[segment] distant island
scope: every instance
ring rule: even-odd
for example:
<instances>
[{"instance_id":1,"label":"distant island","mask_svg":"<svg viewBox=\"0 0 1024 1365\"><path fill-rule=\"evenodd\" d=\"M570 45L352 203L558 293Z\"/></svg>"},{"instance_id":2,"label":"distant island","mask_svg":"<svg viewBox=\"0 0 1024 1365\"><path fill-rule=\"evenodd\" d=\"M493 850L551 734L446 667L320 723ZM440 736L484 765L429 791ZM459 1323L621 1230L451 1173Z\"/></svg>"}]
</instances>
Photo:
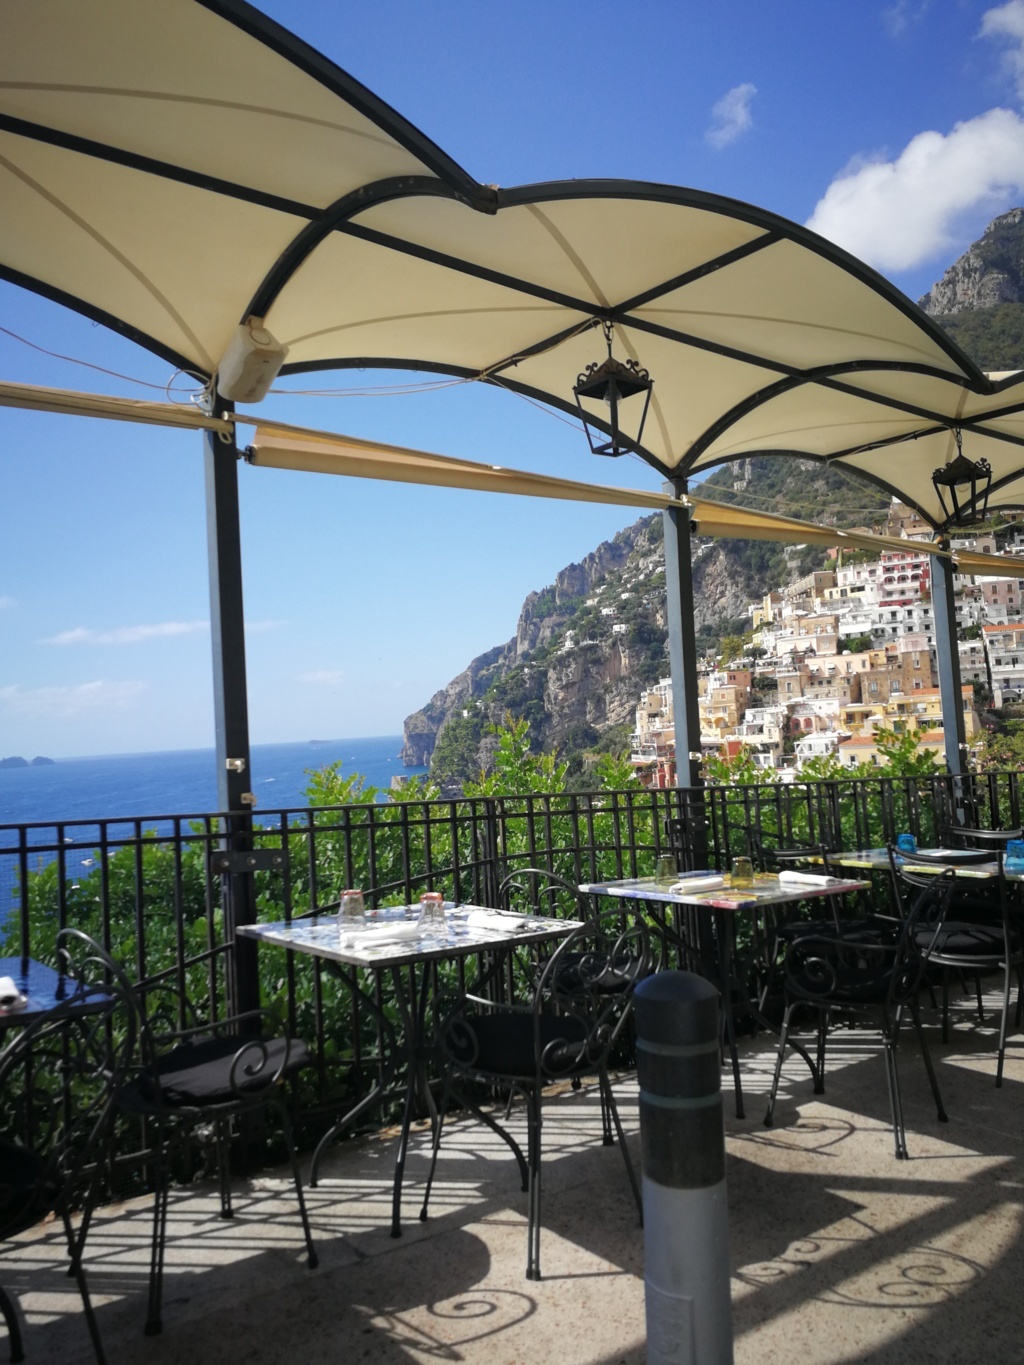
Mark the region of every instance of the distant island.
<instances>
[{"instance_id":1,"label":"distant island","mask_svg":"<svg viewBox=\"0 0 1024 1365\"><path fill-rule=\"evenodd\" d=\"M36 756L30 762L21 756L10 756L0 759L0 769L9 768L21 768L31 766L48 766L53 765L55 761L51 758L44 756Z\"/></svg>"}]
</instances>

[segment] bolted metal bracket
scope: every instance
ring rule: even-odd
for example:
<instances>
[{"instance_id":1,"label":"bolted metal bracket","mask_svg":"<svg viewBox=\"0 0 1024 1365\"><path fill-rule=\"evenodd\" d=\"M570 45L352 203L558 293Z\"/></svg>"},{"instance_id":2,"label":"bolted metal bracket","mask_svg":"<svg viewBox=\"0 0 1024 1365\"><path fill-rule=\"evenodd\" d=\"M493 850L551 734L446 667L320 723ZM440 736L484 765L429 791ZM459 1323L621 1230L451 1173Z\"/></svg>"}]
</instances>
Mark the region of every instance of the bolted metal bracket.
<instances>
[{"instance_id":1,"label":"bolted metal bracket","mask_svg":"<svg viewBox=\"0 0 1024 1365\"><path fill-rule=\"evenodd\" d=\"M287 865L287 854L282 850L217 850L210 853L210 869L212 873L223 874L283 870Z\"/></svg>"}]
</instances>

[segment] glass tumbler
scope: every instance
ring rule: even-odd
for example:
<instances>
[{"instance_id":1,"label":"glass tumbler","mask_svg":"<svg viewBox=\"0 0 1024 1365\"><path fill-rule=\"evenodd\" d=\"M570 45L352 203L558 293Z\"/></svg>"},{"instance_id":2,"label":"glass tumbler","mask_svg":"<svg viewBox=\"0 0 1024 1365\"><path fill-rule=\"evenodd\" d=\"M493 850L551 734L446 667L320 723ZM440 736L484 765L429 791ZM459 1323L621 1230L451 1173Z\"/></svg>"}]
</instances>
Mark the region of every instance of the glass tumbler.
<instances>
[{"instance_id":1,"label":"glass tumbler","mask_svg":"<svg viewBox=\"0 0 1024 1365\"><path fill-rule=\"evenodd\" d=\"M1024 873L1024 840L1009 840L1006 845L1005 851L1004 868L1007 872L1018 874Z\"/></svg>"},{"instance_id":2,"label":"glass tumbler","mask_svg":"<svg viewBox=\"0 0 1024 1365\"><path fill-rule=\"evenodd\" d=\"M676 859L671 855L660 855L657 860L655 872L655 882L660 885L669 885L678 879L678 871Z\"/></svg>"},{"instance_id":3,"label":"glass tumbler","mask_svg":"<svg viewBox=\"0 0 1024 1365\"><path fill-rule=\"evenodd\" d=\"M421 931L427 935L445 935L447 931L447 923L442 894L435 892L424 892L420 898L420 914L418 924Z\"/></svg>"},{"instance_id":4,"label":"glass tumbler","mask_svg":"<svg viewBox=\"0 0 1024 1365\"><path fill-rule=\"evenodd\" d=\"M346 936L365 927L366 921L366 915L363 894L360 889L347 889L341 892L339 903L339 931L342 937Z\"/></svg>"},{"instance_id":5,"label":"glass tumbler","mask_svg":"<svg viewBox=\"0 0 1024 1365\"><path fill-rule=\"evenodd\" d=\"M913 834L907 833L903 833L897 836L896 845L898 850L903 853L908 854L914 854L917 850L917 843L916 838Z\"/></svg>"},{"instance_id":6,"label":"glass tumbler","mask_svg":"<svg viewBox=\"0 0 1024 1365\"><path fill-rule=\"evenodd\" d=\"M755 884L752 860L748 857L736 857L732 863L730 881L731 887L742 888L752 888Z\"/></svg>"}]
</instances>

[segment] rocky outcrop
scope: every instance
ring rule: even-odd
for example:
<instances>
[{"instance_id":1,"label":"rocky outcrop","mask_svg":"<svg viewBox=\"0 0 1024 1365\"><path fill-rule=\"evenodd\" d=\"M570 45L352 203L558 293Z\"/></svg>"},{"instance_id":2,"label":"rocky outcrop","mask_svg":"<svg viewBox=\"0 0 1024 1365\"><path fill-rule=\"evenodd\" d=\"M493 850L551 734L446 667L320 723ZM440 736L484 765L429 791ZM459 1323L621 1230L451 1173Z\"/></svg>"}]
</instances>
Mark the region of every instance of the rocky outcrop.
<instances>
[{"instance_id":1,"label":"rocky outcrop","mask_svg":"<svg viewBox=\"0 0 1024 1365\"><path fill-rule=\"evenodd\" d=\"M608 728L632 721L640 691L668 673L662 522L658 515L643 519L558 574L554 584L525 598L513 639L479 657L406 720L402 758L407 765L429 764L440 737L456 722L473 772L487 767L495 743L488 727L504 720L507 714L529 718L534 746L569 753L597 740ZM697 539L694 543L693 571L695 623L698 632L745 620L748 602L763 593L764 575L742 556L744 543ZM804 493L821 472L814 467L805 472L794 466L793 473Z\"/></svg>"},{"instance_id":2,"label":"rocky outcrop","mask_svg":"<svg viewBox=\"0 0 1024 1365\"><path fill-rule=\"evenodd\" d=\"M402 760L407 765L428 764L441 731L453 717L464 716L484 698L494 683L515 674L512 699L503 691L487 709L487 719L501 720L504 706L515 712L518 703L537 702L551 722L534 727L546 742L558 743L573 724L582 723L599 730L632 714L627 699L635 693L635 684L621 688L624 700L614 700L615 686L623 676L623 650L613 642L612 621L603 619L598 638L585 643L573 641L571 651L555 653L588 597L626 570L631 558L650 550L652 518L646 518L600 546L580 562L565 566L550 587L529 594L523 604L513 639L479 657L405 721ZM485 768L493 745L487 734L480 736L479 765ZM552 663L531 670L531 661L540 653L554 657Z\"/></svg>"},{"instance_id":3,"label":"rocky outcrop","mask_svg":"<svg viewBox=\"0 0 1024 1365\"><path fill-rule=\"evenodd\" d=\"M426 706L406 718L404 725L404 740L400 755L404 766L424 766L429 764L438 733L449 716L486 692L501 663L510 653L514 656L515 640L506 645L495 647L472 661L469 666L444 688L435 693Z\"/></svg>"},{"instance_id":4,"label":"rocky outcrop","mask_svg":"<svg viewBox=\"0 0 1024 1365\"><path fill-rule=\"evenodd\" d=\"M983 234L943 275L939 282L919 300L919 304L930 316L946 316L992 308L1005 303L1021 303L1024 299L1024 208L1016 208L992 221Z\"/></svg>"}]
</instances>

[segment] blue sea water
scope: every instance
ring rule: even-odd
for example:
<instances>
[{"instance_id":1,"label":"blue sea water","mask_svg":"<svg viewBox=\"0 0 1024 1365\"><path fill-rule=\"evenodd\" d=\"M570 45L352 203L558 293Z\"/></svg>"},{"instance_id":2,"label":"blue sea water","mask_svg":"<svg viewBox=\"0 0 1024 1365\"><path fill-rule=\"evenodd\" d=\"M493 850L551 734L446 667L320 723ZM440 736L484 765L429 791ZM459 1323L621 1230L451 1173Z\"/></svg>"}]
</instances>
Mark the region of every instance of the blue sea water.
<instances>
[{"instance_id":1,"label":"blue sea water","mask_svg":"<svg viewBox=\"0 0 1024 1365\"><path fill-rule=\"evenodd\" d=\"M215 750L204 749L62 759L51 765L0 769L0 825L85 819L202 814L218 809ZM308 772L338 761L344 775L362 774L366 785L389 789L392 777L426 773L426 768L405 768L400 760L401 736L380 737L251 746L252 789L258 800L257 812L306 806Z\"/></svg>"}]
</instances>

